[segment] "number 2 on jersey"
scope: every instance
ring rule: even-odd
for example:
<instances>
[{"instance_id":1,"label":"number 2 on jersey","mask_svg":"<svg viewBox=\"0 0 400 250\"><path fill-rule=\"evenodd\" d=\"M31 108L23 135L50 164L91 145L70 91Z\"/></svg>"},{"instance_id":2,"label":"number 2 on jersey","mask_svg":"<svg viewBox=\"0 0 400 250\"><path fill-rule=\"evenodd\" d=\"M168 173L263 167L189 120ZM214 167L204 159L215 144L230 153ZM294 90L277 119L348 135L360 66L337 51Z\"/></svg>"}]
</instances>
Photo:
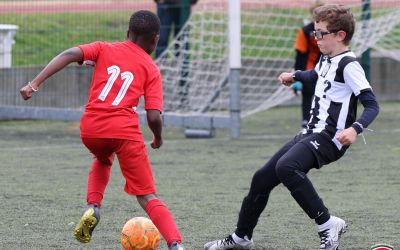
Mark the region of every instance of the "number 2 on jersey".
<instances>
[{"instance_id":1,"label":"number 2 on jersey","mask_svg":"<svg viewBox=\"0 0 400 250\"><path fill-rule=\"evenodd\" d=\"M119 75L121 75L121 79L124 81L116 97L112 103L113 106L117 106L121 101L125 95L131 83L133 82L134 78L133 74L131 72L127 71L120 74L120 69L118 66L114 65L107 68L108 73L110 76L107 82L99 96L98 99L104 101L112 88Z\"/></svg>"}]
</instances>

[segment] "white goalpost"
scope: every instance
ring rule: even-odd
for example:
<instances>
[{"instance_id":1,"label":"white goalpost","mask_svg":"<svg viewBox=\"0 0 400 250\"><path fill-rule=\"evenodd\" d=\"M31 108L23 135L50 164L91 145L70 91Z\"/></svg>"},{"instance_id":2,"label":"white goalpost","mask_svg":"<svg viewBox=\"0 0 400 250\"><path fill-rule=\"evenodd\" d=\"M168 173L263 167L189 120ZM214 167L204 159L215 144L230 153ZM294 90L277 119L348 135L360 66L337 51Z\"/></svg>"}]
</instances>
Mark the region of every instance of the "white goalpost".
<instances>
[{"instance_id":1,"label":"white goalpost","mask_svg":"<svg viewBox=\"0 0 400 250\"><path fill-rule=\"evenodd\" d=\"M241 27L240 4L240 0L230 0L229 3L229 28L228 26L229 34L229 76L228 80L230 88L230 134L231 138L240 138L240 80L241 58Z\"/></svg>"}]
</instances>

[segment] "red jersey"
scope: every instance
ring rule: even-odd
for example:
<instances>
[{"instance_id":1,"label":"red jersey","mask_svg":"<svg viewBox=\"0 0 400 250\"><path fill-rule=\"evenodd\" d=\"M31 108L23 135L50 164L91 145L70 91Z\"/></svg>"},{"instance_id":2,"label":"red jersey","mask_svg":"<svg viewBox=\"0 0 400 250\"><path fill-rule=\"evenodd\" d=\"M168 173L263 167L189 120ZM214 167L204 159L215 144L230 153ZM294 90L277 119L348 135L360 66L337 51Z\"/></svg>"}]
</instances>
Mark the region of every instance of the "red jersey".
<instances>
[{"instance_id":1,"label":"red jersey","mask_svg":"<svg viewBox=\"0 0 400 250\"><path fill-rule=\"evenodd\" d=\"M162 111L162 103L163 99L161 75L157 66L151 57L141 47L130 41L110 43L102 42L96 42L79 46L83 53L83 60L95 61L95 67L89 92L88 100L82 117L80 126L81 130L81 137L88 138L111 138L126 139L140 141L143 139L139 126L140 124L139 117L135 110L139 103L139 98L144 95L145 109L154 109Z\"/></svg>"}]
</instances>

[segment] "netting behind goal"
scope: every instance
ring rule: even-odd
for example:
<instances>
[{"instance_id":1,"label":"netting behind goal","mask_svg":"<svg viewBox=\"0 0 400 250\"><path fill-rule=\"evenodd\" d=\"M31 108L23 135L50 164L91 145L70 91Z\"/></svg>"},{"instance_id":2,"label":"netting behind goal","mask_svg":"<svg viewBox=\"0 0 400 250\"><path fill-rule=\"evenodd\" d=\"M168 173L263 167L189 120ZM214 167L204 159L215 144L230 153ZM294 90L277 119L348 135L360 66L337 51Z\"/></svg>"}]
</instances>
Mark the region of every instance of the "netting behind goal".
<instances>
[{"instance_id":1,"label":"netting behind goal","mask_svg":"<svg viewBox=\"0 0 400 250\"><path fill-rule=\"evenodd\" d=\"M229 111L229 85L227 79L229 73L228 6L228 0L214 1L201 0L196 6L188 23L178 36L157 61L163 76L165 99L164 107L166 113L170 112L182 114L216 114L227 115ZM284 87L278 83L277 78L280 72L293 70L294 62L294 40L298 30L310 18L309 7L312 1L268 0L241 0L241 48L242 64L240 86L241 110L243 116L278 105L293 97L293 92L288 88ZM367 49L371 48L398 59L400 43L400 1L372 1L370 20L363 21L361 1L346 1L340 2L351 7L357 20L357 26L351 48L359 55Z\"/></svg>"}]
</instances>

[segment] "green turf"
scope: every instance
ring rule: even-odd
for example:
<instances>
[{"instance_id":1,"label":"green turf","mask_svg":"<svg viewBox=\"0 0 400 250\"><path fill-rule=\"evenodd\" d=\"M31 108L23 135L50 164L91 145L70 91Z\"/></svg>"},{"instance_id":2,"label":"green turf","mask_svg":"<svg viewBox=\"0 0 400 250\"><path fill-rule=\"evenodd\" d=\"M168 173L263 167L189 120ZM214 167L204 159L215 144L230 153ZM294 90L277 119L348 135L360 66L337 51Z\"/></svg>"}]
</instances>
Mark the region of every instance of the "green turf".
<instances>
[{"instance_id":1,"label":"green turf","mask_svg":"<svg viewBox=\"0 0 400 250\"><path fill-rule=\"evenodd\" d=\"M113 168L110 182L105 194L101 221L94 233L93 241L86 245L79 244L72 237L72 231L84 208L87 175L92 159L80 142L77 123L38 121L1 121L0 126L0 219L0 249L121 249L119 243L119 231L128 219L135 216L145 216L136 201L123 192L124 181L116 163ZM180 129L165 128L165 143L161 149L149 151L160 196L169 206L183 235L188 250L200 250L205 242L225 236L234 230L242 198L246 195L252 174L286 141L298 131L300 112L299 107L279 107L251 116L244 120L241 140L229 140L226 130L218 130L215 139L185 139ZM311 171L309 175L331 213L345 219L350 226L343 239L343 249L367 249L376 243L389 243L400 249L399 238L400 220L398 214L400 203L399 192L400 188L398 159L400 154L400 103L383 103L380 116L372 126L375 132L366 134L367 146L360 138L341 160L316 171ZM304 214L284 187L278 186L272 193L269 204L263 213L254 234L257 249L318 249L319 241L314 223ZM162 240L160 249L167 249ZM146 139L151 138L145 129Z\"/></svg>"}]
</instances>

